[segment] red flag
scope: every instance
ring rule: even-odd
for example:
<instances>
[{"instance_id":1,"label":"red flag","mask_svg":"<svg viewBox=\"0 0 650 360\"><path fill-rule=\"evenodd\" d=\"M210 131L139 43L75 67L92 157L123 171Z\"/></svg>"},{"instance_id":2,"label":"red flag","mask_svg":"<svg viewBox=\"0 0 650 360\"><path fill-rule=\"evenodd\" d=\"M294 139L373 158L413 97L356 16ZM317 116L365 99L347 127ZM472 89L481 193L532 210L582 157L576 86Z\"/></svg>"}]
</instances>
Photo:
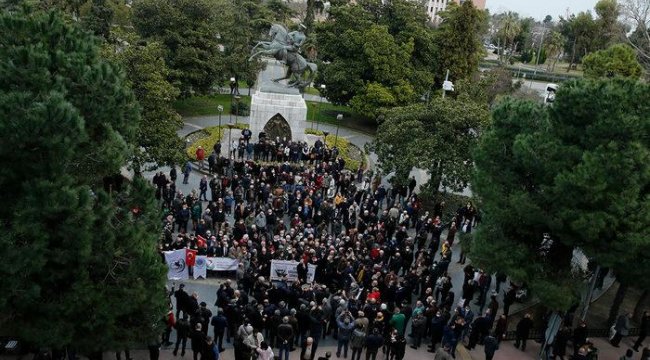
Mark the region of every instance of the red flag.
<instances>
[{"instance_id":1,"label":"red flag","mask_svg":"<svg viewBox=\"0 0 650 360\"><path fill-rule=\"evenodd\" d=\"M186 250L186 265L189 266L193 267L195 264L197 252L197 250L187 249Z\"/></svg>"},{"instance_id":2,"label":"red flag","mask_svg":"<svg viewBox=\"0 0 650 360\"><path fill-rule=\"evenodd\" d=\"M199 234L197 237L197 245L200 249L201 248L207 247L207 240L201 236Z\"/></svg>"}]
</instances>

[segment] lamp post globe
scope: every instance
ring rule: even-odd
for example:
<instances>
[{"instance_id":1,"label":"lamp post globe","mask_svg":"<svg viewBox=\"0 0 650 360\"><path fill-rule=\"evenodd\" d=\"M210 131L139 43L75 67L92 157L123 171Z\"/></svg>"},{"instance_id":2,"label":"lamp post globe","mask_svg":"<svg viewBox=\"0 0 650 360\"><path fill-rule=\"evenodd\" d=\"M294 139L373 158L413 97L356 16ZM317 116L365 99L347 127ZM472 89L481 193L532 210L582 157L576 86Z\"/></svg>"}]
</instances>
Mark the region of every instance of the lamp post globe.
<instances>
[{"instance_id":1,"label":"lamp post globe","mask_svg":"<svg viewBox=\"0 0 650 360\"><path fill-rule=\"evenodd\" d=\"M224 109L225 108L221 105L218 105L217 109L219 113L219 127L221 127L221 116Z\"/></svg>"}]
</instances>

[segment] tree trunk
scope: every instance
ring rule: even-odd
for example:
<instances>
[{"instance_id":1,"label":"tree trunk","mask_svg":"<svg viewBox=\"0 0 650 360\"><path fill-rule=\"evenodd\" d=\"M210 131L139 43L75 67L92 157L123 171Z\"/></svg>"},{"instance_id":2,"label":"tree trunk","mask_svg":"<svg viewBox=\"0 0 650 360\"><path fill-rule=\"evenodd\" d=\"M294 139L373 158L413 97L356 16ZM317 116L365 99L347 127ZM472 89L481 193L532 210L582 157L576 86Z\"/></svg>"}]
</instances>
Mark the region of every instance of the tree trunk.
<instances>
[{"instance_id":1,"label":"tree trunk","mask_svg":"<svg viewBox=\"0 0 650 360\"><path fill-rule=\"evenodd\" d=\"M431 173L431 177L429 181L430 189L432 190L432 194L436 194L439 190L442 181L443 169L443 163L442 161L438 161L434 171Z\"/></svg>"},{"instance_id":2,"label":"tree trunk","mask_svg":"<svg viewBox=\"0 0 650 360\"><path fill-rule=\"evenodd\" d=\"M574 40L573 46L572 49L572 54L570 63L567 69L567 72L568 74L571 69L575 60L576 51L577 37Z\"/></svg>"},{"instance_id":3,"label":"tree trunk","mask_svg":"<svg viewBox=\"0 0 650 360\"><path fill-rule=\"evenodd\" d=\"M619 287L617 291L609 312L609 314L607 322L607 326L612 326L609 324L613 324L619 314L620 308L623 301L627 292L628 286L619 282Z\"/></svg>"},{"instance_id":4,"label":"tree trunk","mask_svg":"<svg viewBox=\"0 0 650 360\"><path fill-rule=\"evenodd\" d=\"M649 291L645 289L639 298L636 305L635 304L634 312L633 314L635 319L639 319L641 315L645 304L648 300Z\"/></svg>"}]
</instances>

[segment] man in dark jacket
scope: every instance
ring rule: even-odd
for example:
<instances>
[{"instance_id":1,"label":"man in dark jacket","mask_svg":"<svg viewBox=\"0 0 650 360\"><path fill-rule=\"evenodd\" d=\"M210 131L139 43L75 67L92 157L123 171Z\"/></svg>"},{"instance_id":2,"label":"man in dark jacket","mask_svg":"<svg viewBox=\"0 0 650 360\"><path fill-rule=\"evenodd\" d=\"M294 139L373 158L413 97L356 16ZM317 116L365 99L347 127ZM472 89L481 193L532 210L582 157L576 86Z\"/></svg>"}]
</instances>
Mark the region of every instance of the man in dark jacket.
<instances>
[{"instance_id":1,"label":"man in dark jacket","mask_svg":"<svg viewBox=\"0 0 650 360\"><path fill-rule=\"evenodd\" d=\"M641 320L641 324L639 330L639 336L636 341L633 347L634 350L638 352L641 345L650 331L650 312L647 310L645 310Z\"/></svg>"},{"instance_id":2,"label":"man in dark jacket","mask_svg":"<svg viewBox=\"0 0 650 360\"><path fill-rule=\"evenodd\" d=\"M440 311L438 311L431 321L431 326L430 330L431 334L431 345L427 352L435 353L436 345L442 341L443 334L444 330L445 320Z\"/></svg>"},{"instance_id":3,"label":"man in dark jacket","mask_svg":"<svg viewBox=\"0 0 650 360\"><path fill-rule=\"evenodd\" d=\"M176 300L176 318L179 319L180 315L181 310L184 314L184 315L188 315L187 311L187 307L189 300L189 295L185 292L184 288L184 284L180 284L178 290L174 291L174 296Z\"/></svg>"},{"instance_id":4,"label":"man in dark jacket","mask_svg":"<svg viewBox=\"0 0 650 360\"><path fill-rule=\"evenodd\" d=\"M527 313L522 320L521 319L517 325L516 330L516 338L515 347L519 349L521 344L521 351L525 351L526 346L526 342L529 336L530 330L533 326L533 322L531 318L531 314Z\"/></svg>"},{"instance_id":5,"label":"man in dark jacket","mask_svg":"<svg viewBox=\"0 0 650 360\"><path fill-rule=\"evenodd\" d=\"M282 320L282 324L279 325L277 329L277 336L278 340L279 354L278 359L281 360L284 352L285 359L283 360L288 360L290 351L292 346L294 333L293 328L289 322L289 317L285 316Z\"/></svg>"},{"instance_id":6,"label":"man in dark jacket","mask_svg":"<svg viewBox=\"0 0 650 360\"><path fill-rule=\"evenodd\" d=\"M499 345L497 340L495 336L492 334L490 334L484 338L484 345L485 359L488 360L492 360L496 351L497 350Z\"/></svg>"},{"instance_id":7,"label":"man in dark jacket","mask_svg":"<svg viewBox=\"0 0 650 360\"><path fill-rule=\"evenodd\" d=\"M181 352L181 356L184 356L185 352L187 339L190 334L190 325L187 314L184 314L182 319L179 319L174 326L177 332L177 338L175 348L172 355L177 356L179 345L182 344Z\"/></svg>"},{"instance_id":8,"label":"man in dark jacket","mask_svg":"<svg viewBox=\"0 0 650 360\"><path fill-rule=\"evenodd\" d=\"M211 320L211 324L214 330L214 341L218 344L218 348L219 352L223 352L225 350L222 345L223 343L223 339L227 325L227 319L224 315L223 310L219 309L216 315L213 316Z\"/></svg>"},{"instance_id":9,"label":"man in dark jacket","mask_svg":"<svg viewBox=\"0 0 650 360\"><path fill-rule=\"evenodd\" d=\"M203 333L201 323L197 323L194 329L191 334L191 342L193 354L193 360L198 360L198 356L203 353L206 343L206 335Z\"/></svg>"},{"instance_id":10,"label":"man in dark jacket","mask_svg":"<svg viewBox=\"0 0 650 360\"><path fill-rule=\"evenodd\" d=\"M366 360L375 360L379 349L384 345L384 339L380 333L379 329L375 328L370 335L366 336Z\"/></svg>"}]
</instances>

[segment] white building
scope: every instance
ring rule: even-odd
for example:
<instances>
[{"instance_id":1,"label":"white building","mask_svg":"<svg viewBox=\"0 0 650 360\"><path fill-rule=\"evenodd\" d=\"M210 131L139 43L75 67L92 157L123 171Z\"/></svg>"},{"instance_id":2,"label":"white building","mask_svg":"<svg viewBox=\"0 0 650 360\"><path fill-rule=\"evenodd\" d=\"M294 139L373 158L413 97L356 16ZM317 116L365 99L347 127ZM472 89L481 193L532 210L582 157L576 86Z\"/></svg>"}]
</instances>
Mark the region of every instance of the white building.
<instances>
[{"instance_id":1,"label":"white building","mask_svg":"<svg viewBox=\"0 0 650 360\"><path fill-rule=\"evenodd\" d=\"M437 23L440 19L438 13L445 10L448 4L452 2L459 4L467 0L426 0L425 3L427 7L426 10L432 22ZM482 10L485 9L486 0L472 0L473 3L477 8Z\"/></svg>"}]
</instances>

